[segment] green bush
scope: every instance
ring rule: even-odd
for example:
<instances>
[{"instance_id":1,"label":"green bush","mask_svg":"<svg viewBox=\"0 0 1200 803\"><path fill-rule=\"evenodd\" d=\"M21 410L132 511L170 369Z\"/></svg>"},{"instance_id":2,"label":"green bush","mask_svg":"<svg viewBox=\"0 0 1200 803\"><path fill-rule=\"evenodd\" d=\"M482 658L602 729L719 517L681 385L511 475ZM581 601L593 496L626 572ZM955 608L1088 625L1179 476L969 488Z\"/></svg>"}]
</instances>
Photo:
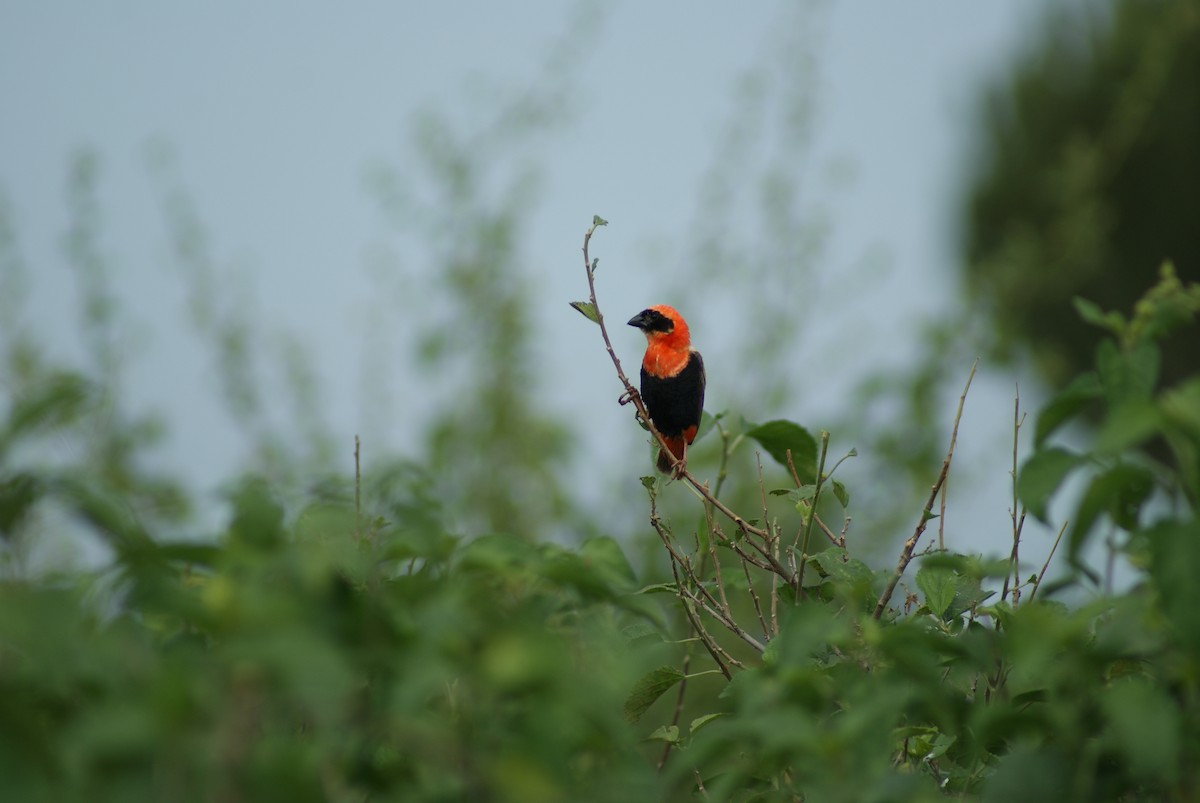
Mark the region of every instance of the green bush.
<instances>
[{"instance_id":1,"label":"green bush","mask_svg":"<svg viewBox=\"0 0 1200 803\"><path fill-rule=\"evenodd\" d=\"M146 506L179 493L161 479L137 470L137 439L114 437L125 471L105 471L96 452L56 463L29 458L43 438L84 428L95 410L90 382L67 371L35 371L7 402L0 446L0 524L5 560L0 589L0 782L5 800L516 800L930 800L947 796L985 800L1191 800L1200 792L1200 583L1200 374L1166 389L1156 383L1157 343L1200 309L1200 287L1184 288L1169 271L1128 319L1081 304L1083 315L1111 335L1098 349L1097 368L1051 400L1036 420L1036 448L1014 479L1024 507L1043 519L1067 477L1082 476L1084 487L1063 530L1063 579L1050 583L1046 566L1027 577L1018 561L939 552L925 535L952 453L895 568L873 569L854 557L854 534L825 524L852 502L826 462L827 440L786 421L753 426L723 414L705 421L707 437L720 440L723 459L750 440L789 469L794 487L763 490L763 510L739 516L698 480L697 526L690 530L659 511L663 482L646 477L651 529L668 559L637 574L614 539L599 536L570 549L507 533L457 534L422 467L403 462L370 470L359 481L329 482L292 511L267 481L251 477L232 484L226 527L206 537L179 540L172 506ZM100 568L34 572L20 560L31 544L58 529L101 540L108 552ZM1135 582L1117 591L1082 558L1100 536L1134 568ZM1103 422L1085 453L1054 444L1056 431L1095 406ZM1165 442L1174 462L1157 463L1144 448ZM915 590L892 598L911 560Z\"/></svg>"}]
</instances>

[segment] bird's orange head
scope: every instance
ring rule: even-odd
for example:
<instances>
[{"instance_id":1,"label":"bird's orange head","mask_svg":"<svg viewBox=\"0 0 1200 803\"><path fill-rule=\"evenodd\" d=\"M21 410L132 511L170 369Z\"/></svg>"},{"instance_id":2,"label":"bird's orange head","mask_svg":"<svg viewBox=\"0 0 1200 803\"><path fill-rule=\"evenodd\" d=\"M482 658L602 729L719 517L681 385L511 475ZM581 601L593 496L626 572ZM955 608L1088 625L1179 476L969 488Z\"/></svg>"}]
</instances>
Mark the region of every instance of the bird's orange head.
<instances>
[{"instance_id":1,"label":"bird's orange head","mask_svg":"<svg viewBox=\"0 0 1200 803\"><path fill-rule=\"evenodd\" d=\"M655 305L644 310L629 320L628 325L641 329L647 338L647 349L642 366L656 376L674 376L687 362L691 349L689 328L683 317L672 307L665 305Z\"/></svg>"}]
</instances>

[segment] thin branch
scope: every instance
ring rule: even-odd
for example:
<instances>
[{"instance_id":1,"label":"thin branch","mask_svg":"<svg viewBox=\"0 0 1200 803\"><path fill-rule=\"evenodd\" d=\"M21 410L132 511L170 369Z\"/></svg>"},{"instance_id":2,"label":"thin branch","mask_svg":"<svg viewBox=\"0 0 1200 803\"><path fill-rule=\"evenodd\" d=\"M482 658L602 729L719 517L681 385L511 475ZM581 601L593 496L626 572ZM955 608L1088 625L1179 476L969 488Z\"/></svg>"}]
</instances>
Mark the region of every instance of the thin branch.
<instances>
[{"instance_id":1,"label":"thin branch","mask_svg":"<svg viewBox=\"0 0 1200 803\"><path fill-rule=\"evenodd\" d=\"M720 600L720 606L722 611L727 615L732 616L731 609L728 602L725 587L717 554L715 548L710 541L710 547L709 551L713 560L713 567Z\"/></svg>"},{"instance_id":2,"label":"thin branch","mask_svg":"<svg viewBox=\"0 0 1200 803\"><path fill-rule=\"evenodd\" d=\"M840 544L833 532L814 511L814 517L817 525L833 546L845 546L844 537ZM796 469L794 463L791 449L786 449L787 464L796 487L798 489L802 488L803 484L799 477ZM845 459L844 456L834 467L830 472L831 476L833 472ZM800 538L800 532L798 530L796 541Z\"/></svg>"},{"instance_id":3,"label":"thin branch","mask_svg":"<svg viewBox=\"0 0 1200 803\"><path fill-rule=\"evenodd\" d=\"M944 529L947 498L947 491L945 486L948 481L948 476L943 485L942 493L940 495L939 503L938 526L938 549L945 552L944 533Z\"/></svg>"},{"instance_id":4,"label":"thin branch","mask_svg":"<svg viewBox=\"0 0 1200 803\"><path fill-rule=\"evenodd\" d=\"M966 397L979 363L977 358L972 366L968 379L959 400L947 453L937 479L931 489L929 496L913 535L905 542L896 567L877 603L873 615L874 619L879 620L891 598L899 581L911 560L918 542L926 527L928 521L932 516L933 506L946 480L950 468Z\"/></svg>"},{"instance_id":5,"label":"thin branch","mask_svg":"<svg viewBox=\"0 0 1200 803\"><path fill-rule=\"evenodd\" d=\"M758 596L753 585L753 580L746 562L742 561L741 563L748 585L749 592L758 618L763 629L765 639L769 641L772 637L773 632L777 635L777 623L775 619L774 599L773 598L772 623L773 627L769 630L765 620ZM775 578L776 574L771 576Z\"/></svg>"},{"instance_id":6,"label":"thin branch","mask_svg":"<svg viewBox=\"0 0 1200 803\"><path fill-rule=\"evenodd\" d=\"M723 625L735 635L761 654L765 651L764 645L743 629L737 622L709 603L700 595L688 590L684 590L690 600Z\"/></svg>"},{"instance_id":7,"label":"thin branch","mask_svg":"<svg viewBox=\"0 0 1200 803\"><path fill-rule=\"evenodd\" d=\"M355 492L355 529L357 538L362 536L361 517L361 481L360 458L360 437L356 434L354 438Z\"/></svg>"},{"instance_id":8,"label":"thin branch","mask_svg":"<svg viewBox=\"0 0 1200 803\"><path fill-rule=\"evenodd\" d=\"M691 644L689 650L684 656L681 671L683 676L679 684L671 723L673 727L678 725L682 713L690 669L691 655ZM657 771L661 772L669 757L673 743L668 741L664 745L657 767Z\"/></svg>"},{"instance_id":9,"label":"thin branch","mask_svg":"<svg viewBox=\"0 0 1200 803\"><path fill-rule=\"evenodd\" d=\"M1040 572L1034 582L1033 587L1030 593L1030 601L1033 600L1048 569L1050 563L1056 551L1068 525L1068 521L1064 521L1057 535L1051 550Z\"/></svg>"},{"instance_id":10,"label":"thin branch","mask_svg":"<svg viewBox=\"0 0 1200 803\"><path fill-rule=\"evenodd\" d=\"M718 645L704 627L685 592L683 581L679 573L679 564L672 558L671 567L678 596L692 632L698 636L727 680L733 679L728 664L742 666ZM664 544L668 546L668 551L674 553L669 546L669 535L656 513L652 513L651 523Z\"/></svg>"},{"instance_id":11,"label":"thin branch","mask_svg":"<svg viewBox=\"0 0 1200 803\"><path fill-rule=\"evenodd\" d=\"M817 505L823 485L824 479L823 474L830 436L827 431L822 430L817 477L809 514L806 518L799 565L795 581L797 600L803 595L802 581L809 557L809 550L811 534L816 516Z\"/></svg>"},{"instance_id":12,"label":"thin branch","mask_svg":"<svg viewBox=\"0 0 1200 803\"><path fill-rule=\"evenodd\" d=\"M1013 545L1010 557L1013 598L1014 607L1018 603L1020 582L1019 573L1019 550L1020 538L1026 514L1026 509L1022 505L1018 515L1017 471L1018 457L1018 437L1025 418L1020 412L1019 383L1015 387L1014 405L1012 463L1011 469L1012 505L1010 515L1012 522ZM1008 599L1010 575L1006 574L1003 582L1001 601Z\"/></svg>"}]
</instances>

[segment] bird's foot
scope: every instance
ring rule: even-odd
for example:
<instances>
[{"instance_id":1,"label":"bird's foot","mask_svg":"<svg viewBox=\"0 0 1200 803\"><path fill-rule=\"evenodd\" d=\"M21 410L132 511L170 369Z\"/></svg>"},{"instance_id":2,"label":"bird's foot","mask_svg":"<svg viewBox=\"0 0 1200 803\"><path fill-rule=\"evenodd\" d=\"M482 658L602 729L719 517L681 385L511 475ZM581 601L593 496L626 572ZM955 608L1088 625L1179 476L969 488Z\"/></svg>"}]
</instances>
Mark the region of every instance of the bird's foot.
<instances>
[{"instance_id":1,"label":"bird's foot","mask_svg":"<svg viewBox=\"0 0 1200 803\"><path fill-rule=\"evenodd\" d=\"M686 456L675 461L672 465L670 473L670 477L675 480L681 479L686 472Z\"/></svg>"}]
</instances>

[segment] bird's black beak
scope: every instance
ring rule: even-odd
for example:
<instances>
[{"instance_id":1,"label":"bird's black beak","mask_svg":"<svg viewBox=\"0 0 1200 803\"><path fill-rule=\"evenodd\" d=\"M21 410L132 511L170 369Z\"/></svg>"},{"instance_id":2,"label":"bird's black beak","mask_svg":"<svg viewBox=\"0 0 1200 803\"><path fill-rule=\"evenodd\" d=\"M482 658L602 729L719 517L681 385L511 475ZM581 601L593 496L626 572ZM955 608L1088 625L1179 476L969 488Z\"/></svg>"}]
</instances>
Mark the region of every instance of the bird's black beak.
<instances>
[{"instance_id":1,"label":"bird's black beak","mask_svg":"<svg viewBox=\"0 0 1200 803\"><path fill-rule=\"evenodd\" d=\"M646 330L649 324L649 310L643 310L628 321L627 325Z\"/></svg>"}]
</instances>

